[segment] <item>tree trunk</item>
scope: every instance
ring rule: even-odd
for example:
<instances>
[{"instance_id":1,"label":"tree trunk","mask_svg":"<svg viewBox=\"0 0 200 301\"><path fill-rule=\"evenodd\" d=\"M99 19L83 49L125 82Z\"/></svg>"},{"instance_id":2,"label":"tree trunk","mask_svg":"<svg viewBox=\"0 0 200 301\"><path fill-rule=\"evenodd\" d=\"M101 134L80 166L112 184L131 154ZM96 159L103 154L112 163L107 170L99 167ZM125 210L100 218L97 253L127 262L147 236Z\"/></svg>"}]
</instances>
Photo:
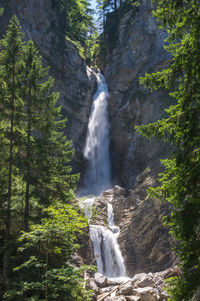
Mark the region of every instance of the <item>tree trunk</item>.
<instances>
[{"instance_id":1,"label":"tree trunk","mask_svg":"<svg viewBox=\"0 0 200 301\"><path fill-rule=\"evenodd\" d=\"M27 139L27 163L26 180L26 184L25 201L24 220L24 228L26 232L28 229L29 216L30 206L30 152L31 134L31 108L32 104L31 99L31 92L32 88L30 84L29 88L28 103L28 120Z\"/></svg>"},{"instance_id":2,"label":"tree trunk","mask_svg":"<svg viewBox=\"0 0 200 301\"><path fill-rule=\"evenodd\" d=\"M8 170L9 168L8 183L8 194L7 199L8 199L7 203L6 218L5 227L6 225L5 234L5 247L3 265L3 279L6 286L8 279L7 275L8 271L8 267L9 247L10 225L10 215L11 207L12 187L12 179L13 159L13 150L14 130L14 120L15 100L15 92L14 88L15 76L15 59L12 66L13 70L12 75L12 91L10 103L11 107L10 124L10 135L9 156L9 165Z\"/></svg>"},{"instance_id":3,"label":"tree trunk","mask_svg":"<svg viewBox=\"0 0 200 301\"><path fill-rule=\"evenodd\" d=\"M45 279L46 277L45 286L45 301L48 301L48 278L47 274L48 270L48 252L46 255L46 268Z\"/></svg>"}]
</instances>

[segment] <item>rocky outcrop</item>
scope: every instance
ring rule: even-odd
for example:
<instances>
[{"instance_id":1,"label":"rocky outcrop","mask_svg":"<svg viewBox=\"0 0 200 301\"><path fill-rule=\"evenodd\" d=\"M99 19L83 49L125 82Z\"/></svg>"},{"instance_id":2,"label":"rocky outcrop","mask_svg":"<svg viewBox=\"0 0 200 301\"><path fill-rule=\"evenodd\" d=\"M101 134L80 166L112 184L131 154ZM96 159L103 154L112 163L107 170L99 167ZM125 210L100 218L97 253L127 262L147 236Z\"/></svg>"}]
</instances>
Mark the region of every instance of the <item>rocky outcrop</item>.
<instances>
[{"instance_id":1,"label":"rocky outcrop","mask_svg":"<svg viewBox=\"0 0 200 301\"><path fill-rule=\"evenodd\" d=\"M169 234L169 230L162 223L163 216L170 213L169 207L159 201L147 200L146 187L157 185L156 176L160 168L159 164L156 169L154 164L152 171L150 168L144 171L141 175L137 177L133 190L129 194L121 187L117 186L105 192L94 201L95 210L97 214L91 222L100 225L106 225L107 217L107 203L109 202L113 205L115 221L115 224L120 227L120 235L118 241L125 263L127 275L130 277L137 273L159 272L176 264L176 256L172 249L175 243Z\"/></svg>"},{"instance_id":2,"label":"rocky outcrop","mask_svg":"<svg viewBox=\"0 0 200 301\"><path fill-rule=\"evenodd\" d=\"M156 177L161 168L159 164L153 165L152 168L147 168L142 174L138 176L127 200L125 200L126 207L122 215L119 216L119 212L122 212L122 201L115 198L113 206L121 228L121 234L119 240L126 264L128 274L143 272L154 272L162 270L173 265L176 260L176 256L172 249L176 243L169 234L169 230L162 224L163 217L170 214L170 210L169 205L162 203L158 200L147 199L146 189L151 186L152 187L157 185Z\"/></svg>"},{"instance_id":3,"label":"rocky outcrop","mask_svg":"<svg viewBox=\"0 0 200 301\"><path fill-rule=\"evenodd\" d=\"M76 151L74 163L74 167L79 171L83 168L82 149L85 139L87 124L90 111L91 99L95 80L92 71L86 67L85 61L81 58L75 45L65 39L65 30L62 23L62 16L58 7L60 1L48 0L0 0L0 7L4 7L4 12L0 19L1 34L5 33L10 18L14 13L18 18L26 39L32 39L38 48L43 58L44 64L50 66L50 74L55 78L55 91L61 92L59 102L62 106L62 114L69 119L66 125L66 133L68 138L73 140Z\"/></svg>"},{"instance_id":4,"label":"rocky outcrop","mask_svg":"<svg viewBox=\"0 0 200 301\"><path fill-rule=\"evenodd\" d=\"M151 164L160 158L164 157L168 151L168 147L158 141L154 140L149 141L135 132L134 127L136 125L147 124L156 120L163 116L163 110L172 100L161 90L152 93L139 84L139 77L144 76L146 72L150 73L163 68L169 64L170 58L169 54L163 49L163 44L166 37L166 32L160 30L157 25L152 13L151 1L141 0L141 4L137 13L134 9L126 13L120 21L119 30L118 45L114 50L105 71L110 91L110 97L109 106L111 129L111 157L112 161L114 182L124 187L131 188L137 176L142 172Z\"/></svg>"},{"instance_id":5,"label":"rocky outcrop","mask_svg":"<svg viewBox=\"0 0 200 301\"><path fill-rule=\"evenodd\" d=\"M144 273L136 274L133 278L125 279L109 279L99 273L95 273L94 278L88 278L88 288L94 291L95 294L93 300L106 301L168 301L169 297L165 290L167 286L165 279L175 276L180 275L180 271L178 267L174 267L161 272L153 273Z\"/></svg>"}]
</instances>

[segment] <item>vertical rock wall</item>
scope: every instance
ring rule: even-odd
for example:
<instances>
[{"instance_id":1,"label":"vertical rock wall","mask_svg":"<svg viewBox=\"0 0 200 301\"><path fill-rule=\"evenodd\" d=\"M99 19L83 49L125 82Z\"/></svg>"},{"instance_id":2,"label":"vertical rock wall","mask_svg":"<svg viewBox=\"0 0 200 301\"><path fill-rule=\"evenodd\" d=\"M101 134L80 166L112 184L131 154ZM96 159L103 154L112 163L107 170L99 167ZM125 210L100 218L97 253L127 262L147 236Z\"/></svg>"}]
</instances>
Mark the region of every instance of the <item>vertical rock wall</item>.
<instances>
[{"instance_id":1,"label":"vertical rock wall","mask_svg":"<svg viewBox=\"0 0 200 301\"><path fill-rule=\"evenodd\" d=\"M166 146L155 140L149 141L143 138L135 132L134 125L146 124L154 121L162 117L163 110L171 101L169 97L161 90L153 93L139 85L139 77L144 76L146 71L150 73L160 69L169 64L170 58L163 48L164 39L166 38L166 33L158 28L152 13L151 1L142 0L137 14L134 9L125 14L123 18L120 20L119 31L118 45L114 50L105 72L110 91L110 111L111 133L111 154L113 170L114 183L131 188L137 176L147 168L149 164L164 156L168 150Z\"/></svg>"}]
</instances>

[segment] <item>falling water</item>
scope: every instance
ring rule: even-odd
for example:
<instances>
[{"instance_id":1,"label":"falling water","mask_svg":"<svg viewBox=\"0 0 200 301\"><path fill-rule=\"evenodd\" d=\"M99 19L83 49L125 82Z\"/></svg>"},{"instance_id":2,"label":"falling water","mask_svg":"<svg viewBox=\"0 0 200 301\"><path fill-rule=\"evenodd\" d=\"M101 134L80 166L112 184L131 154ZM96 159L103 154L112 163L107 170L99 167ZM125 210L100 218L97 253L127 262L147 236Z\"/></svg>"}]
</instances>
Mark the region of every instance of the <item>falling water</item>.
<instances>
[{"instance_id":1,"label":"falling water","mask_svg":"<svg viewBox=\"0 0 200 301\"><path fill-rule=\"evenodd\" d=\"M90 225L90 235L93 245L94 250L94 254L97 259L97 267L99 272L109 277L126 277L124 261L118 244L117 239L119 235L119 228L115 226L114 221L114 217L112 205L108 203L108 218L107 222L108 222L109 229L103 226L95 225Z\"/></svg>"},{"instance_id":2,"label":"falling water","mask_svg":"<svg viewBox=\"0 0 200 301\"><path fill-rule=\"evenodd\" d=\"M84 156L87 160L88 166L84 179L85 189L84 193L89 194L98 195L111 186L110 173L109 143L109 129L108 114L107 110L108 88L104 77L101 73L97 73L97 91L93 98L93 103L91 113L89 120L88 127L86 142L84 152Z\"/></svg>"},{"instance_id":3,"label":"falling water","mask_svg":"<svg viewBox=\"0 0 200 301\"><path fill-rule=\"evenodd\" d=\"M97 91L93 98L93 103L91 113L89 120L85 147L84 152L84 156L87 160L88 166L84 179L85 186L81 193L83 194L92 194L98 196L105 190L111 187L110 165L109 150L109 128L107 107L108 89L104 76L99 72L97 75ZM99 272L109 277L121 277L125 276L125 268L123 258L117 241L119 234L119 228L114 225L114 215L112 206L109 202L108 207L108 228L97 225L90 225L90 236L93 244L94 254L97 259L97 267ZM91 209L95 198L89 198L81 202L81 207L85 209L85 213L90 220L92 212Z\"/></svg>"}]
</instances>

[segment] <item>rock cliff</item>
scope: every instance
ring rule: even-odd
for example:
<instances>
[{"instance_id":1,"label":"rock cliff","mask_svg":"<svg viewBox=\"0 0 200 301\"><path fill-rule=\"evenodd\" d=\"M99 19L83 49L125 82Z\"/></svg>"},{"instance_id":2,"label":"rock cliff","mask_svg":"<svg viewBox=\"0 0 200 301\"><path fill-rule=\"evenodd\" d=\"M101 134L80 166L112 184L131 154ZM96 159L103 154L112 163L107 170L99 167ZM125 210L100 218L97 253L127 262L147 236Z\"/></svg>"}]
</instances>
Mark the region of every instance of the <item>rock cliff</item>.
<instances>
[{"instance_id":1,"label":"rock cliff","mask_svg":"<svg viewBox=\"0 0 200 301\"><path fill-rule=\"evenodd\" d=\"M170 59L169 54L164 51L163 44L166 37L166 32L159 30L152 13L151 1L142 0L137 14L134 9L126 13L120 21L117 46L114 50L105 71L110 91L110 101L109 106L111 129L111 153L114 183L129 188L131 188L138 174L142 172L151 164L166 154L168 150L166 146L155 140L149 141L143 138L135 132L134 125L147 124L161 118L163 110L171 101L169 97L161 90L152 93L139 84L139 77L144 76L146 72L156 71L168 64Z\"/></svg>"},{"instance_id":2,"label":"rock cliff","mask_svg":"<svg viewBox=\"0 0 200 301\"><path fill-rule=\"evenodd\" d=\"M164 158L169 151L169 146L155 140L148 141L133 130L135 125L147 124L163 117L163 110L171 104L172 100L163 90L152 92L139 85L139 77L144 76L146 72L150 73L162 69L170 63L170 56L163 48L166 32L160 30L157 25L152 13L151 1L142 0L137 14L134 9L126 13L120 21L117 46L114 50L105 71L110 93L109 107L111 128L111 156L113 172L113 183L122 185L129 191L128 195L114 196L112 201L115 213L115 222L121 229L119 241L129 275L142 272L155 272L167 268L175 262L177 256L170 250L175 243L171 238L168 231L162 224L162 217L170 213L169 206L158 201L146 200L146 188L157 185L157 176L162 169L159 159Z\"/></svg>"},{"instance_id":3,"label":"rock cliff","mask_svg":"<svg viewBox=\"0 0 200 301\"><path fill-rule=\"evenodd\" d=\"M32 39L38 48L43 58L44 64L50 66L50 74L55 78L55 91L61 92L59 101L63 108L62 113L68 120L66 127L66 134L69 139L73 139L76 152L74 163L75 170L79 171L83 168L82 163L82 147L84 143L87 124L90 110L91 100L94 84L94 78L90 69L86 66L85 61L81 58L75 45L65 39L65 30L63 29L62 16L57 6L57 1L51 0L0 0L0 7L4 7L4 12L0 19L1 36L6 31L9 18L14 14L18 17L20 24L25 35L25 39Z\"/></svg>"}]
</instances>

